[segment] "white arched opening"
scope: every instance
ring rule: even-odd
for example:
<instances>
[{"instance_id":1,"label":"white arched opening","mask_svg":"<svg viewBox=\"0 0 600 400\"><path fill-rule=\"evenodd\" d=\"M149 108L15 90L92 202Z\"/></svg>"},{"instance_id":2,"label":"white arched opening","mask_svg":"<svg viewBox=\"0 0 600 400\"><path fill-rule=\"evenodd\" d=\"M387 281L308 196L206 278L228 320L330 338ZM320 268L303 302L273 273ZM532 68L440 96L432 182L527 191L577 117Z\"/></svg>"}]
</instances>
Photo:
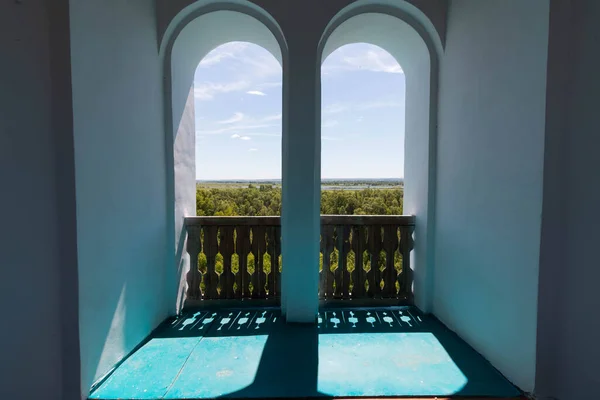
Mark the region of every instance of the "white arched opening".
<instances>
[{"instance_id":1,"label":"white arched opening","mask_svg":"<svg viewBox=\"0 0 600 400\"><path fill-rule=\"evenodd\" d=\"M176 17L168 28L161 46L164 65L166 152L168 193L167 202L171 219L170 231L174 250L167 261L166 282L168 286L168 303L170 312L177 312L183 305L185 286L185 274L189 268L189 261L185 252L184 217L196 215L195 183L196 179L195 153L194 74L199 63L210 51L225 43L240 41L248 42L261 46L272 54L282 66L286 66L287 48L281 31L274 20L262 9L246 1L239 1L223 3L200 1L186 8ZM284 118L282 135L286 136L286 127ZM285 119L285 103L282 110Z\"/></svg>"},{"instance_id":2,"label":"white arched opening","mask_svg":"<svg viewBox=\"0 0 600 400\"><path fill-rule=\"evenodd\" d=\"M406 77L405 122L404 195L404 213L416 215L415 246L411 259L414 270L414 292L416 305L426 312L431 310L433 255L433 235L435 188L435 156L437 101L437 62L441 47L439 38L433 34L430 22L413 7L405 2L376 4L359 1L343 10L333 18L322 37L319 47L321 63L334 51L344 45L362 42L372 44L380 47L392 55L402 67ZM320 111L320 100L317 105Z\"/></svg>"}]
</instances>

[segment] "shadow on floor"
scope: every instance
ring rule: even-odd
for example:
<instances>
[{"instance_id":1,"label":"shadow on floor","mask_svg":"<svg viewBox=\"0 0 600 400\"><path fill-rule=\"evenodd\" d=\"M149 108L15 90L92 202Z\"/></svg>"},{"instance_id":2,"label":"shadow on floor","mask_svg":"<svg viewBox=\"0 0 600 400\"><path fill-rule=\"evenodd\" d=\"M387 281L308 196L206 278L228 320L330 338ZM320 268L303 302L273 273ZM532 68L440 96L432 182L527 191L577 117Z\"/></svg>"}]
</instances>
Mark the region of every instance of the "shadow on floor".
<instances>
[{"instance_id":1,"label":"shadow on floor","mask_svg":"<svg viewBox=\"0 0 600 400\"><path fill-rule=\"evenodd\" d=\"M166 322L156 330L151 340L169 339L195 341L193 346L174 364L171 381L162 389L162 398L268 398L390 396L468 396L515 397L522 394L482 357L456 335L433 317L421 314L414 306L380 309L334 309L322 310L315 325L286 324L277 309L201 311L187 313L180 317ZM146 377L136 375L134 368L147 362L133 354L131 363L127 362L98 388L96 399L128 398L119 385L140 391L149 389L143 383L129 381ZM130 398L151 398L141 396Z\"/></svg>"},{"instance_id":2,"label":"shadow on floor","mask_svg":"<svg viewBox=\"0 0 600 400\"><path fill-rule=\"evenodd\" d=\"M254 381L251 385L241 390L226 394L221 397L232 398L256 398L271 397L275 394L279 397L329 397L317 390L318 382L318 350L318 330L316 326L286 324L282 323L269 334L263 350Z\"/></svg>"}]
</instances>

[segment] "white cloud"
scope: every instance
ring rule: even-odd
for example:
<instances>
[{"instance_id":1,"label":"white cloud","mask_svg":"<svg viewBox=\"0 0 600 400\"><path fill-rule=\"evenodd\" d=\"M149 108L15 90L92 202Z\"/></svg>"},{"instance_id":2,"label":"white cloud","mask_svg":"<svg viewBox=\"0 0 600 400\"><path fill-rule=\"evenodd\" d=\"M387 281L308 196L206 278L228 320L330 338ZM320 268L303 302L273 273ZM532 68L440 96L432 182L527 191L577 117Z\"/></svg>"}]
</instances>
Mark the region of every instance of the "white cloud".
<instances>
[{"instance_id":1,"label":"white cloud","mask_svg":"<svg viewBox=\"0 0 600 400\"><path fill-rule=\"evenodd\" d=\"M265 49L247 42L230 42L216 48L207 54L199 63L199 68L211 68L227 59L232 67L241 67L245 74L249 74L257 77L264 78L283 74L281 66L275 57Z\"/></svg>"},{"instance_id":2,"label":"white cloud","mask_svg":"<svg viewBox=\"0 0 600 400\"><path fill-rule=\"evenodd\" d=\"M194 95L195 99L203 101L209 100L213 99L215 95L224 93L228 93L247 89L250 85L249 82L241 80L228 83L222 83L208 82L196 83L194 89Z\"/></svg>"},{"instance_id":3,"label":"white cloud","mask_svg":"<svg viewBox=\"0 0 600 400\"><path fill-rule=\"evenodd\" d=\"M354 45L351 47L342 47L331 54L325 61L321 70L326 76L336 71L367 71L389 73L403 73L403 70L396 60L386 51L374 45L363 45L359 47Z\"/></svg>"},{"instance_id":4,"label":"white cloud","mask_svg":"<svg viewBox=\"0 0 600 400\"><path fill-rule=\"evenodd\" d=\"M269 53L266 50L261 52L248 52L245 54L240 54L237 58L238 61L245 66L246 72L255 77L264 79L267 78L282 75L282 68L278 61Z\"/></svg>"},{"instance_id":5,"label":"white cloud","mask_svg":"<svg viewBox=\"0 0 600 400\"><path fill-rule=\"evenodd\" d=\"M242 140L246 140L244 141L250 140L252 139L248 136L243 136L239 138Z\"/></svg>"},{"instance_id":6,"label":"white cloud","mask_svg":"<svg viewBox=\"0 0 600 400\"><path fill-rule=\"evenodd\" d=\"M357 70L366 70L375 72L398 73L403 73L403 71L399 64L386 52L382 50L380 51L375 51L371 50L364 54L352 57L344 57L343 61L350 67Z\"/></svg>"},{"instance_id":7,"label":"white cloud","mask_svg":"<svg viewBox=\"0 0 600 400\"><path fill-rule=\"evenodd\" d=\"M263 92L256 90L250 90L252 91L248 91L245 93L252 95L261 96L265 96L267 95Z\"/></svg>"},{"instance_id":8,"label":"white cloud","mask_svg":"<svg viewBox=\"0 0 600 400\"><path fill-rule=\"evenodd\" d=\"M255 152L259 150L256 148L251 148L247 151L251 152Z\"/></svg>"},{"instance_id":9,"label":"white cloud","mask_svg":"<svg viewBox=\"0 0 600 400\"><path fill-rule=\"evenodd\" d=\"M281 120L282 118L282 114L280 113L278 114L267 116L261 119L261 121L267 122L270 121L274 121Z\"/></svg>"},{"instance_id":10,"label":"white cloud","mask_svg":"<svg viewBox=\"0 0 600 400\"><path fill-rule=\"evenodd\" d=\"M236 123L244 119L244 114L240 112L235 112L233 116L232 117L225 120L219 121L216 122L219 124L229 124Z\"/></svg>"},{"instance_id":11,"label":"white cloud","mask_svg":"<svg viewBox=\"0 0 600 400\"><path fill-rule=\"evenodd\" d=\"M323 122L321 126L323 127L321 128L326 128L333 127L339 124L340 123L336 120L327 120Z\"/></svg>"},{"instance_id":12,"label":"white cloud","mask_svg":"<svg viewBox=\"0 0 600 400\"><path fill-rule=\"evenodd\" d=\"M357 104L355 108L358 110L366 110L380 108L396 108L403 107L404 103L396 100L379 100L375 101Z\"/></svg>"},{"instance_id":13,"label":"white cloud","mask_svg":"<svg viewBox=\"0 0 600 400\"><path fill-rule=\"evenodd\" d=\"M323 113L326 114L331 114L340 113L346 111L348 108L348 106L340 103L336 103L325 106L323 109Z\"/></svg>"},{"instance_id":14,"label":"white cloud","mask_svg":"<svg viewBox=\"0 0 600 400\"><path fill-rule=\"evenodd\" d=\"M211 135L220 134L228 132L243 130L250 130L259 129L278 126L273 124L250 124L246 125L232 124L229 126L222 128L206 130L198 130L195 132L199 135Z\"/></svg>"},{"instance_id":15,"label":"white cloud","mask_svg":"<svg viewBox=\"0 0 600 400\"><path fill-rule=\"evenodd\" d=\"M242 52L248 48L250 44L243 42L231 42L220 46L216 48L210 52L200 61L199 66L205 68L215 65L226 59L230 59L235 58L238 53Z\"/></svg>"},{"instance_id":16,"label":"white cloud","mask_svg":"<svg viewBox=\"0 0 600 400\"><path fill-rule=\"evenodd\" d=\"M194 94L196 99L200 101L208 101L220 94L243 91L251 95L266 96L270 88L281 87L282 70L279 63L272 54L259 46L243 42L231 42L216 48L205 56L200 62L196 71ZM232 72L227 74L233 80L229 82L220 82L219 77L216 82L202 81L203 74L208 74L208 69L214 77L214 72L218 72L220 77L223 71L231 70Z\"/></svg>"},{"instance_id":17,"label":"white cloud","mask_svg":"<svg viewBox=\"0 0 600 400\"><path fill-rule=\"evenodd\" d=\"M265 82L257 84L257 87L262 90L264 90L274 88L282 87L282 82L280 81L275 81L271 82Z\"/></svg>"},{"instance_id":18,"label":"white cloud","mask_svg":"<svg viewBox=\"0 0 600 400\"><path fill-rule=\"evenodd\" d=\"M327 141L339 141L342 140L338 137L330 136L323 136L322 134L321 138L322 140Z\"/></svg>"},{"instance_id":19,"label":"white cloud","mask_svg":"<svg viewBox=\"0 0 600 400\"><path fill-rule=\"evenodd\" d=\"M231 135L231 138L236 139L242 137L238 134L235 134Z\"/></svg>"},{"instance_id":20,"label":"white cloud","mask_svg":"<svg viewBox=\"0 0 600 400\"><path fill-rule=\"evenodd\" d=\"M255 117L249 116L240 112L236 112L233 116L225 120L213 122L208 122L202 125L202 129L198 129L196 132L197 135L212 135L221 134L229 132L238 134L242 131L249 131L247 135L254 136L281 136L281 121L282 117L281 113L277 114L269 115L262 117ZM277 132L270 133L267 128L271 128ZM256 133L250 132L257 130L261 133Z\"/></svg>"},{"instance_id":21,"label":"white cloud","mask_svg":"<svg viewBox=\"0 0 600 400\"><path fill-rule=\"evenodd\" d=\"M383 99L379 100L359 103L334 103L323 107L322 113L327 115L340 113L348 111L362 111L371 109L384 108L399 108L404 106L404 102L392 99ZM364 119L361 115L356 121L361 121Z\"/></svg>"},{"instance_id":22,"label":"white cloud","mask_svg":"<svg viewBox=\"0 0 600 400\"><path fill-rule=\"evenodd\" d=\"M273 133L251 133L247 134L250 135L252 137L276 137L280 138L282 136L281 134Z\"/></svg>"},{"instance_id":23,"label":"white cloud","mask_svg":"<svg viewBox=\"0 0 600 400\"><path fill-rule=\"evenodd\" d=\"M202 67L206 68L215 65L228 58L232 58L232 55L230 53L222 52L218 51L213 54L209 53L205 58L203 58L199 64L200 67Z\"/></svg>"}]
</instances>

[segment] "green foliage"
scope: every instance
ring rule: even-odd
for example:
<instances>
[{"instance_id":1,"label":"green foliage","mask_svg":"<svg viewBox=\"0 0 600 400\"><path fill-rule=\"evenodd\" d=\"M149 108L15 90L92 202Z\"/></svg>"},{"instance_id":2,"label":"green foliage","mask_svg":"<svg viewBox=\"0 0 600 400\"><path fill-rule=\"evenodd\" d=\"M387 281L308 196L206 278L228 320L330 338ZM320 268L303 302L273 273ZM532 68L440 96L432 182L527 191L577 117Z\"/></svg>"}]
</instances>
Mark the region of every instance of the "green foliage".
<instances>
[{"instance_id":1,"label":"green foliage","mask_svg":"<svg viewBox=\"0 0 600 400\"><path fill-rule=\"evenodd\" d=\"M321 194L321 214L348 215L398 215L402 214L403 204L403 189L364 189L360 190L324 190Z\"/></svg>"},{"instance_id":2,"label":"green foliage","mask_svg":"<svg viewBox=\"0 0 600 400\"><path fill-rule=\"evenodd\" d=\"M208 188L198 185L197 190L197 216L277 216L281 214L281 187L269 184L251 185L241 188ZM321 195L321 214L354 215L401 215L403 211L403 188L387 189L374 189L369 188L354 190L322 190ZM339 254L337 249L331 254L330 263L330 270L334 271L338 268L339 260ZM205 254L201 252L198 263L201 273L206 272L207 262ZM350 272L354 269L355 261L355 254L351 251L347 256L347 267ZM223 258L221 254L217 254L216 258L215 269L219 274L223 272ZM271 262L269 254L265 254L263 259L264 271L268 274L271 270ZM255 267L255 258L254 254L249 254L247 259L248 271L252 273ZM366 251L363 256L363 266L366 272L371 268L371 259ZM232 270L235 274L239 269L239 256L234 254L231 261ZM394 264L399 273L402 263L400 255L398 251L394 256ZM385 266L385 253L382 252L377 262L377 268L383 270ZM320 264L320 269L323 269L323 257L321 253ZM281 258L279 264L281 270Z\"/></svg>"},{"instance_id":3,"label":"green foliage","mask_svg":"<svg viewBox=\"0 0 600 400\"><path fill-rule=\"evenodd\" d=\"M211 188L197 187L197 215L202 216L272 216L281 214L281 189L272 185L262 184L258 186L250 185L246 188ZM357 190L323 190L321 194L321 214L354 215L401 215L403 210L403 188L389 189L368 189Z\"/></svg>"},{"instance_id":4,"label":"green foliage","mask_svg":"<svg viewBox=\"0 0 600 400\"><path fill-rule=\"evenodd\" d=\"M281 190L270 185L261 185L258 187L251 185L247 188L207 188L197 187L197 216L265 216L280 215L281 209Z\"/></svg>"}]
</instances>

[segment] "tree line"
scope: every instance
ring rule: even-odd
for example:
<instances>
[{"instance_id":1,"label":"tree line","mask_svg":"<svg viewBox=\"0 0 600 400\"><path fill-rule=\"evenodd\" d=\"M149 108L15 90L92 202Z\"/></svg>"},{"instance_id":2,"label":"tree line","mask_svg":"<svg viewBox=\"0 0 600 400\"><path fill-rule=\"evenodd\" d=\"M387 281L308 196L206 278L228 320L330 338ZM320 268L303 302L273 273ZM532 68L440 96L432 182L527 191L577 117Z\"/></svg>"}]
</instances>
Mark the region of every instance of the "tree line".
<instances>
[{"instance_id":1,"label":"tree line","mask_svg":"<svg viewBox=\"0 0 600 400\"><path fill-rule=\"evenodd\" d=\"M257 186L251 185L247 188L206 188L198 186L196 192L196 207L198 216L277 216L281 215L281 187L261 184ZM372 189L368 188L356 190L322 190L321 195L321 214L354 215L401 215L403 211L403 188L385 189Z\"/></svg>"}]
</instances>

